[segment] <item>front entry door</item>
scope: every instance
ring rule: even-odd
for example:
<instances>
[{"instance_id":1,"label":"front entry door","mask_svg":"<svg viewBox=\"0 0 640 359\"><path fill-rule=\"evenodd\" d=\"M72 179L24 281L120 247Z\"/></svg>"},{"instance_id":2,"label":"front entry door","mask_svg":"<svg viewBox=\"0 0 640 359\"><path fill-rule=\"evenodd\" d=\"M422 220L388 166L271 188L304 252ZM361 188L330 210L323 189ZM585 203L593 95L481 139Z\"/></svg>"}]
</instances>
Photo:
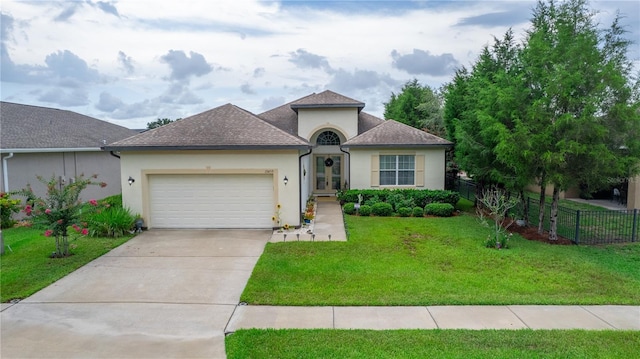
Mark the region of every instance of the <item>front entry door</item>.
<instances>
[{"instance_id":1,"label":"front entry door","mask_svg":"<svg viewBox=\"0 0 640 359\"><path fill-rule=\"evenodd\" d=\"M316 155L314 160L315 174L315 179L314 192L320 194L335 194L337 190L341 190L342 176L342 155Z\"/></svg>"}]
</instances>

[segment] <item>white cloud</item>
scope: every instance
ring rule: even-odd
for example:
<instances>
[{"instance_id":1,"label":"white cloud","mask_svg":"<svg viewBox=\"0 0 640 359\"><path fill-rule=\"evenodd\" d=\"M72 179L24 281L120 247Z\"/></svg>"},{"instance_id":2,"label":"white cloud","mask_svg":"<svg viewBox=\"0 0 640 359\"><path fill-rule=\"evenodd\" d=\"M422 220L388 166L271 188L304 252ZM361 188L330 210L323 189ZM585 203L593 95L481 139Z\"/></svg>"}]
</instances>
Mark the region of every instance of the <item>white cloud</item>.
<instances>
[{"instance_id":1,"label":"white cloud","mask_svg":"<svg viewBox=\"0 0 640 359\"><path fill-rule=\"evenodd\" d=\"M365 110L380 117L392 91L397 92L406 81L416 77L421 83L436 87L450 80L452 67L472 63L483 45L491 43L494 36L501 37L510 25L519 39L535 1L383 2L372 0L346 2L231 0L188 0L180 2L135 1L31 2L2 0L2 39L0 50L2 99L17 99L35 105L52 104L134 127L139 127L159 117L185 117L230 102L253 112L260 112L311 93L331 89L367 103ZM639 33L639 2L594 2L607 11L602 14L603 23L608 23L614 8L621 7L630 17L626 19L633 37Z\"/></svg>"}]
</instances>

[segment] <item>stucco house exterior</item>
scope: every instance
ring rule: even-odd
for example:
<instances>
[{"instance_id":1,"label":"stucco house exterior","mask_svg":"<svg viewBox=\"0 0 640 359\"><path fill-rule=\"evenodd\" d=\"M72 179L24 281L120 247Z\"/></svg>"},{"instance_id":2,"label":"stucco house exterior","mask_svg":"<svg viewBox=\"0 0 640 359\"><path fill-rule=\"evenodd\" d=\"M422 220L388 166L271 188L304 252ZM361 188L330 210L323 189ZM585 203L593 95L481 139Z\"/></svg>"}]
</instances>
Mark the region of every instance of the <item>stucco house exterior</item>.
<instances>
[{"instance_id":1,"label":"stucco house exterior","mask_svg":"<svg viewBox=\"0 0 640 359\"><path fill-rule=\"evenodd\" d=\"M45 189L35 176L42 176L47 180L54 174L62 185L81 174L87 176L98 174L98 181L107 183L107 187L89 186L82 194L84 198L101 198L121 192L120 160L109 153L101 150L101 146L135 135L137 132L123 127L70 111L8 102L0 102L0 154L2 161L0 176L0 191L7 192L21 189L30 183L37 195L44 195Z\"/></svg>"},{"instance_id":2,"label":"stucco house exterior","mask_svg":"<svg viewBox=\"0 0 640 359\"><path fill-rule=\"evenodd\" d=\"M443 189L445 177L445 150L452 145L449 141L392 120L384 120L363 112L364 103L330 91L312 94L257 115L229 103L210 110L105 146L104 151L117 151L121 157L121 179L124 204L143 217L148 228L273 228L286 224L300 226L302 209L309 196L334 196L338 190L348 188L410 188Z\"/></svg>"}]
</instances>

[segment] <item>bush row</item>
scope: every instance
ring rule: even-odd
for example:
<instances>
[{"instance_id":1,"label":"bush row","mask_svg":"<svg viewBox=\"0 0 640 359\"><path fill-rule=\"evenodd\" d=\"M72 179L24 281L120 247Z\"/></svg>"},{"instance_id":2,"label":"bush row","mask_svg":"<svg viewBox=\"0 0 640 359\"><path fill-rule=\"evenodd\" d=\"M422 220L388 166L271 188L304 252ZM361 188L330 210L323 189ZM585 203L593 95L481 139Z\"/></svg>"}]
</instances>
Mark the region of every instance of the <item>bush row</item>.
<instances>
[{"instance_id":1,"label":"bush row","mask_svg":"<svg viewBox=\"0 0 640 359\"><path fill-rule=\"evenodd\" d=\"M413 189L352 189L350 190L340 191L337 195L339 200L344 203L352 202L357 204L358 200L358 195L362 195L362 200L361 204L372 206L379 202L385 202L391 204L396 212L401 207L419 207L424 208L427 204L434 203L447 203L455 207L460 198L459 194L453 191L445 190Z\"/></svg>"},{"instance_id":2,"label":"bush row","mask_svg":"<svg viewBox=\"0 0 640 359\"><path fill-rule=\"evenodd\" d=\"M454 211L454 207L447 203L430 203L423 208L419 207L401 207L396 210L397 215L401 217L422 217L426 214L442 217L448 217L452 215ZM394 214L393 208L389 203L379 202L373 205L361 205L359 210L357 211L360 216L368 216L373 215L382 217L391 216ZM350 215L356 214L355 203L349 202L344 205L343 208L344 213Z\"/></svg>"}]
</instances>

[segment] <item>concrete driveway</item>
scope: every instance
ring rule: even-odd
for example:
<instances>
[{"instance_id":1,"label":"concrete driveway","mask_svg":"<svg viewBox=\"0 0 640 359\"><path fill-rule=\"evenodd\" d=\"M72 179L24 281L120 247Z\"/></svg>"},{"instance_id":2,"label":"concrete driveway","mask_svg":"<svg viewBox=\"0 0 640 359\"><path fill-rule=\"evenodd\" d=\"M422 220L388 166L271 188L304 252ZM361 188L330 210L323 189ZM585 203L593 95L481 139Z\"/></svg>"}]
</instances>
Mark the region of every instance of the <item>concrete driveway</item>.
<instances>
[{"instance_id":1,"label":"concrete driveway","mask_svg":"<svg viewBox=\"0 0 640 359\"><path fill-rule=\"evenodd\" d=\"M271 235L271 231L247 230L154 230L142 234L30 297L14 305L3 305L1 316L1 358L8 358L225 358L224 331L239 301L240 296L257 261Z\"/></svg>"}]
</instances>

